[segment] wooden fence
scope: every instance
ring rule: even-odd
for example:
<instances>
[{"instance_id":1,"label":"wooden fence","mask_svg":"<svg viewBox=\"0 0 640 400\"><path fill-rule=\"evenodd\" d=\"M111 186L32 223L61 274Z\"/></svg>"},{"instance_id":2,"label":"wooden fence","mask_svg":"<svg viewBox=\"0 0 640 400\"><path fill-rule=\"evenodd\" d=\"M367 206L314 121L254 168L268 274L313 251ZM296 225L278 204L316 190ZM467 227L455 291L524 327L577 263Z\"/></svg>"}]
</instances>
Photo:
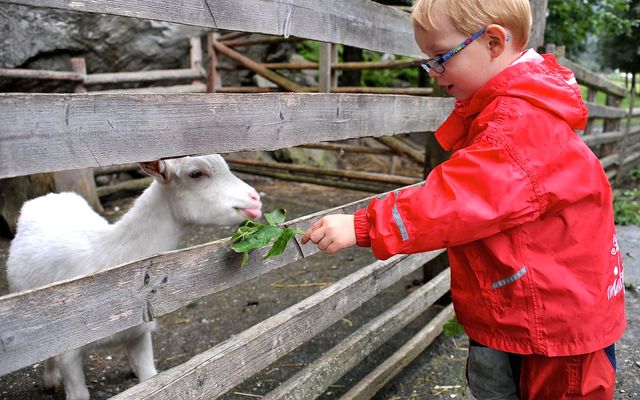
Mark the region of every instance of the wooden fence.
<instances>
[{"instance_id":1,"label":"wooden fence","mask_svg":"<svg viewBox=\"0 0 640 400\"><path fill-rule=\"evenodd\" d=\"M180 155L278 149L317 142L435 130L452 109L453 101L445 98L387 95L284 93L253 94L0 94L0 178L43 172L118 164ZM239 268L241 256L229 250L229 238L194 247L152 256L93 274L0 298L0 374L4 374L176 310L201 297L220 292L317 252L316 246L290 243L282 257L262 261L263 252L253 252L247 267ZM366 266L329 287L183 363L113 397L117 399L216 399L337 321L389 286L433 260L441 251L408 256L398 256ZM67 0L9 1L3 2L127 16L209 27L305 38L412 56L417 55L407 14L367 1L326 2L319 0L306 1L304 7L281 0L243 0L241 7L236 0L186 0L177 8L149 0L122 2L80 2ZM266 398L316 398L346 371L428 307L449 289L449 270L444 270L415 292L361 328L270 394ZM604 120L604 133L591 128L584 138L600 156L611 178L638 161L638 129L629 125L626 131L621 122L629 114L617 106L625 90L575 66L579 82L612 98L607 106L589 105L591 120ZM450 305L400 350L351 389L343 398L370 398L399 368L433 340L453 313ZM368 203L366 199L290 221L284 225L304 229L324 214L340 212L350 213Z\"/></svg>"}]
</instances>

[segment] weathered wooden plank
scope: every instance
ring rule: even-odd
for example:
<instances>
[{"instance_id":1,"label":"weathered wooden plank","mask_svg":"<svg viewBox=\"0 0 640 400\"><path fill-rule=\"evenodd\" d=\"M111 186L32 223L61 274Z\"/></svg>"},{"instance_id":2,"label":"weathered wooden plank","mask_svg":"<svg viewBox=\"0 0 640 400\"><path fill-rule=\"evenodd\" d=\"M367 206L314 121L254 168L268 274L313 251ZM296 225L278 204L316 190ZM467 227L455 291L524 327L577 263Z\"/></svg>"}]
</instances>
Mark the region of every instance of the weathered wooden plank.
<instances>
[{"instance_id":1,"label":"weathered wooden plank","mask_svg":"<svg viewBox=\"0 0 640 400\"><path fill-rule=\"evenodd\" d=\"M333 1L321 0L309 0L302 2L295 0L197 0L183 0L178 5L172 2L148 0L77 1L73 0L0 0L0 3L10 3L95 13L100 13L171 22L210 28L270 34L287 37L292 36L332 43L342 44L390 53L418 57L421 53L414 40L412 28L408 14L368 0Z\"/></svg>"},{"instance_id":2,"label":"weathered wooden plank","mask_svg":"<svg viewBox=\"0 0 640 400\"><path fill-rule=\"evenodd\" d=\"M572 70L578 82L586 86L592 87L595 89L621 97L625 97L627 94L626 88L609 80L605 77L589 70L572 61L569 60L564 57L559 57L558 60L560 64Z\"/></svg>"},{"instance_id":3,"label":"weathered wooden plank","mask_svg":"<svg viewBox=\"0 0 640 400\"><path fill-rule=\"evenodd\" d=\"M600 162L602 166L605 170L611 166L613 165L617 165L619 162L619 157L618 153L614 153L600 158Z\"/></svg>"},{"instance_id":4,"label":"weathered wooden plank","mask_svg":"<svg viewBox=\"0 0 640 400\"><path fill-rule=\"evenodd\" d=\"M196 68L189 69L177 69L155 70L127 72L105 73L101 73L89 74L84 77L84 82L86 85L120 83L135 82L155 82L163 80L190 79L199 79L206 78L206 71Z\"/></svg>"},{"instance_id":5,"label":"weathered wooden plank","mask_svg":"<svg viewBox=\"0 0 640 400\"><path fill-rule=\"evenodd\" d=\"M253 252L246 267L240 268L241 256L230 250L228 238L190 248L161 254L95 273L32 290L0 297L0 376L66 350L77 347L173 311L201 297L227 289L318 251L316 245L291 243L280 257L263 261L264 251ZM352 213L358 208L365 206L372 197L290 221L286 225L304 230L321 216L328 213Z\"/></svg>"},{"instance_id":6,"label":"weathered wooden plank","mask_svg":"<svg viewBox=\"0 0 640 400\"><path fill-rule=\"evenodd\" d=\"M450 289L450 271L447 269L382 314L370 321L323 355L322 357L300 371L265 396L264 400L312 400L318 398L327 388L359 363L376 349L422 313Z\"/></svg>"},{"instance_id":7,"label":"weathered wooden plank","mask_svg":"<svg viewBox=\"0 0 640 400\"><path fill-rule=\"evenodd\" d=\"M19 78L32 79L55 80L83 81L83 75L75 72L41 70L29 69L16 69L0 68L0 77L5 78Z\"/></svg>"},{"instance_id":8,"label":"weathered wooden plank","mask_svg":"<svg viewBox=\"0 0 640 400\"><path fill-rule=\"evenodd\" d=\"M123 399L170 399L174 400L189 399L216 399L243 381L274 362L342 318L346 315L407 274L419 269L424 263L434 258L440 252L428 252L407 257L397 256L385 261L378 261L361 269L323 290L189 360L146 381L112 398L116 400Z\"/></svg>"},{"instance_id":9,"label":"weathered wooden plank","mask_svg":"<svg viewBox=\"0 0 640 400\"><path fill-rule=\"evenodd\" d=\"M620 141L624 137L624 133L620 131L614 131L612 132L607 132L598 134L594 134L582 136L583 141L590 147L594 147L598 146L602 144L616 142Z\"/></svg>"},{"instance_id":10,"label":"weathered wooden plank","mask_svg":"<svg viewBox=\"0 0 640 400\"><path fill-rule=\"evenodd\" d=\"M605 118L610 119L621 118L625 118L628 113L626 110L616 107L601 105L589 102L585 102L589 111L589 118Z\"/></svg>"},{"instance_id":11,"label":"weathered wooden plank","mask_svg":"<svg viewBox=\"0 0 640 400\"><path fill-rule=\"evenodd\" d=\"M167 93L207 93L207 85L204 83L192 83L190 84L166 86L157 86L137 88L121 89L96 90L91 92L92 93L127 94L149 94L156 93L154 94Z\"/></svg>"},{"instance_id":12,"label":"weathered wooden plank","mask_svg":"<svg viewBox=\"0 0 640 400\"><path fill-rule=\"evenodd\" d=\"M441 332L444 324L454 316L453 306L451 303L433 319L417 334L388 359L381 364L372 372L354 386L339 399L341 400L367 400L373 397L380 389L419 355Z\"/></svg>"},{"instance_id":13,"label":"weathered wooden plank","mask_svg":"<svg viewBox=\"0 0 640 400\"><path fill-rule=\"evenodd\" d=\"M0 178L55 170L74 169L149 160L166 157L208 153L224 153L248 150L274 150L303 144L352 138L434 130L452 110L453 103L451 99L393 95L315 94L278 93L265 94L89 94L0 94Z\"/></svg>"}]
</instances>

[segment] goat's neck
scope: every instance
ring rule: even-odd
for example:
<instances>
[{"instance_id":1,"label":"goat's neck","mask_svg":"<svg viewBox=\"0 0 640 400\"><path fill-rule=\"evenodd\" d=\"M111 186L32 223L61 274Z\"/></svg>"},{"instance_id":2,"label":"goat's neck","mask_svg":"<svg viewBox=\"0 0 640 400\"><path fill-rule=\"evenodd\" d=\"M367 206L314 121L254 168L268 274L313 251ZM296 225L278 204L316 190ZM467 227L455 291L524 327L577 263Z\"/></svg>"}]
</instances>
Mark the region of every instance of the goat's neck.
<instances>
[{"instance_id":1,"label":"goat's neck","mask_svg":"<svg viewBox=\"0 0 640 400\"><path fill-rule=\"evenodd\" d=\"M118 245L126 247L129 254L138 257L143 257L160 252L176 249L185 227L175 219L170 204L170 199L162 192L166 189L154 181L150 187L137 199L129 212L113 225L112 238Z\"/></svg>"}]
</instances>

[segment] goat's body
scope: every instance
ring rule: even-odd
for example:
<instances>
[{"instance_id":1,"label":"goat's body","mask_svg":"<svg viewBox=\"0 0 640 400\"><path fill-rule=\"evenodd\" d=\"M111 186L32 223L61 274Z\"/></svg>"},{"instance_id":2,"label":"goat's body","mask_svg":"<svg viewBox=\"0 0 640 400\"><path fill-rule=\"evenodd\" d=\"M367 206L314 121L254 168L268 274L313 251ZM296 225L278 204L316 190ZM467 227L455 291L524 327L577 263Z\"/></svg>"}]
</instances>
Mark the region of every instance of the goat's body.
<instances>
[{"instance_id":1,"label":"goat's body","mask_svg":"<svg viewBox=\"0 0 640 400\"><path fill-rule=\"evenodd\" d=\"M82 197L73 193L51 194L25 202L18 221L16 237L12 242L7 263L7 276L12 292L30 289L58 281L96 272L120 264L176 248L186 226L195 223L208 224L238 222L243 218L238 210L245 210L251 216L259 216L259 197L253 188L233 176L218 155L189 159L189 165L193 164L213 176L214 172L218 174L220 196L203 185L213 183L182 181L180 175L192 173L195 166L185 172L180 170L181 164L174 166L176 177L164 184L156 181L138 198L129 212L115 224L111 224L95 212ZM156 374L150 334L155 323L145 323L85 346L124 345L132 368L142 381ZM56 387L64 380L67 399L89 399L89 393L85 385L82 364L83 349L75 349L54 357L45 363L45 386ZM247 201L231 189L231 185L240 188Z\"/></svg>"},{"instance_id":2,"label":"goat's body","mask_svg":"<svg viewBox=\"0 0 640 400\"><path fill-rule=\"evenodd\" d=\"M93 257L93 247L102 235L112 229L106 220L93 211L84 199L75 193L63 193L61 194L51 194L26 202L22 209L18 227L20 234L12 243L11 260L8 264L7 274L12 292L29 289L76 276L97 271L99 263ZM47 252L34 252L33 249L40 247L44 242L47 246Z\"/></svg>"},{"instance_id":3,"label":"goat's body","mask_svg":"<svg viewBox=\"0 0 640 400\"><path fill-rule=\"evenodd\" d=\"M116 223L112 224L95 212L82 197L74 193L50 194L27 202L23 207L17 229L21 233L12 241L11 258L7 273L12 291L26 290L61 280L96 272L109 267L165 251L174 249L182 232L182 228L171 222L165 223L146 224L142 209L170 213L168 206L160 204L162 197L154 195L154 191L159 190L154 183L136 202L139 207L133 206L132 212ZM47 252L34 252L33 249L43 245L47 246Z\"/></svg>"}]
</instances>

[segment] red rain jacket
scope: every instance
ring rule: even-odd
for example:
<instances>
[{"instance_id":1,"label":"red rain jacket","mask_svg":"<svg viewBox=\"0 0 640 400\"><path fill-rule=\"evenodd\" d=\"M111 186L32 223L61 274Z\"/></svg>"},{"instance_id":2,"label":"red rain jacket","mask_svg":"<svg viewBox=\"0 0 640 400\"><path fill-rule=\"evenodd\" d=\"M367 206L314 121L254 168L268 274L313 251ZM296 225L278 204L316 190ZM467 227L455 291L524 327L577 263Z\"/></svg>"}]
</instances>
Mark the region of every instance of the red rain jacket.
<instances>
[{"instance_id":1,"label":"red rain jacket","mask_svg":"<svg viewBox=\"0 0 640 400\"><path fill-rule=\"evenodd\" d=\"M471 339L492 348L513 353L553 356L582 354L602 349L619 339L625 328L623 270L613 219L611 187L599 161L574 130L584 128L588 114L573 73L558 64L553 56L534 53L540 60L513 64L485 84L470 100L457 103L453 112L435 134L443 148L454 151L451 157L432 171L422 186L397 191L381 199L373 199L368 207L355 212L355 227L358 246L370 246L378 259L385 259L395 254L417 253L447 247L451 266L451 290L457 317Z\"/></svg>"}]
</instances>

